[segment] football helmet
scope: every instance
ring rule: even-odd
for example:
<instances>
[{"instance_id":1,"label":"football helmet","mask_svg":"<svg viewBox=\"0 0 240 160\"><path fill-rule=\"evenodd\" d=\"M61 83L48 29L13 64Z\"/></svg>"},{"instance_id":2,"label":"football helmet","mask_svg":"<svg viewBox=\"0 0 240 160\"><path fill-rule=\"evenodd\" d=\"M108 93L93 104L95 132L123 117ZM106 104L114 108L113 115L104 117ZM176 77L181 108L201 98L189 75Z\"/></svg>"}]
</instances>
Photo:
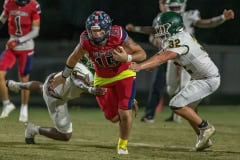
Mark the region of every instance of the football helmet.
<instances>
[{"instance_id":1,"label":"football helmet","mask_svg":"<svg viewBox=\"0 0 240 160\"><path fill-rule=\"evenodd\" d=\"M181 13L185 11L186 5L187 0L166 0L165 7L166 7L166 11L173 11L179 13Z\"/></svg>"},{"instance_id":2,"label":"football helmet","mask_svg":"<svg viewBox=\"0 0 240 160\"><path fill-rule=\"evenodd\" d=\"M157 25L162 13L158 13L158 15L154 18L152 26L153 27L155 28Z\"/></svg>"},{"instance_id":3,"label":"football helmet","mask_svg":"<svg viewBox=\"0 0 240 160\"><path fill-rule=\"evenodd\" d=\"M20 6L24 6L30 2L30 0L15 0L16 4Z\"/></svg>"},{"instance_id":4,"label":"football helmet","mask_svg":"<svg viewBox=\"0 0 240 160\"><path fill-rule=\"evenodd\" d=\"M165 40L175 34L179 32L183 31L184 27L184 25L183 20L181 15L175 12L164 12L166 13L162 13L155 28L156 32L155 37L160 39Z\"/></svg>"},{"instance_id":5,"label":"football helmet","mask_svg":"<svg viewBox=\"0 0 240 160\"><path fill-rule=\"evenodd\" d=\"M85 27L87 31L89 39L93 41L96 45L105 43L108 38L110 34L110 30L112 25L112 20L108 14L107 14L103 11L94 11L87 19L85 25ZM99 37L94 37L92 33L92 30L103 30L105 32L103 36Z\"/></svg>"}]
</instances>

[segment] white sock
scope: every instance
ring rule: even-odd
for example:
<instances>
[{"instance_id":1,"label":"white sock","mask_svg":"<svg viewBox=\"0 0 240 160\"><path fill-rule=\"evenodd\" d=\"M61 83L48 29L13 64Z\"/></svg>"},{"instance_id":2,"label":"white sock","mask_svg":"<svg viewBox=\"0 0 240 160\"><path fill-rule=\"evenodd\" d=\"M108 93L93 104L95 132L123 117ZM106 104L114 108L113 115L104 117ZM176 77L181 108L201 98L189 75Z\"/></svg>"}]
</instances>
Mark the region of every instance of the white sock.
<instances>
[{"instance_id":1,"label":"white sock","mask_svg":"<svg viewBox=\"0 0 240 160\"><path fill-rule=\"evenodd\" d=\"M37 134L39 134L39 130L40 126L35 126L34 129Z\"/></svg>"},{"instance_id":2,"label":"white sock","mask_svg":"<svg viewBox=\"0 0 240 160\"><path fill-rule=\"evenodd\" d=\"M20 110L20 114L27 114L24 116L28 116L28 105L26 104L22 104Z\"/></svg>"},{"instance_id":3,"label":"white sock","mask_svg":"<svg viewBox=\"0 0 240 160\"><path fill-rule=\"evenodd\" d=\"M10 103L10 100L3 100L3 105L6 105Z\"/></svg>"},{"instance_id":4,"label":"white sock","mask_svg":"<svg viewBox=\"0 0 240 160\"><path fill-rule=\"evenodd\" d=\"M28 105L29 104L21 104L21 108L24 107L26 107L27 109Z\"/></svg>"}]
</instances>

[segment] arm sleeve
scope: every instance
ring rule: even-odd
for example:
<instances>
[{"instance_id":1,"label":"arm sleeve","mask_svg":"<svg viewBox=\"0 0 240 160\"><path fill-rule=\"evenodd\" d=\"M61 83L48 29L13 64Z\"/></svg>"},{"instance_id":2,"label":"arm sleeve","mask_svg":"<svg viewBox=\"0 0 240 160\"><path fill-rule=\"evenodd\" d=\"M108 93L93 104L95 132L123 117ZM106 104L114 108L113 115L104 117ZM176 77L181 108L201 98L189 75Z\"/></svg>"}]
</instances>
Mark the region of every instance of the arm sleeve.
<instances>
[{"instance_id":1,"label":"arm sleeve","mask_svg":"<svg viewBox=\"0 0 240 160\"><path fill-rule=\"evenodd\" d=\"M34 38L38 36L39 34L39 32L40 28L38 27L33 27L31 31L27 34L23 36L18 39L19 43L22 43L26 41Z\"/></svg>"}]
</instances>

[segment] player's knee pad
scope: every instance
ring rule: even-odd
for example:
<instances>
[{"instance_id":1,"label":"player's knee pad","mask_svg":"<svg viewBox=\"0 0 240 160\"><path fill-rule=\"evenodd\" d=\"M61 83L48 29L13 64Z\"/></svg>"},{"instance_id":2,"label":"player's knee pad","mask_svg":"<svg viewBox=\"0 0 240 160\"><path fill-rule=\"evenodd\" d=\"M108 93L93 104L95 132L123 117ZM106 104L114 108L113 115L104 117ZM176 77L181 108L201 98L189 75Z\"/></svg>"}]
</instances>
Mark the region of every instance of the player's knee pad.
<instances>
[{"instance_id":1,"label":"player's knee pad","mask_svg":"<svg viewBox=\"0 0 240 160\"><path fill-rule=\"evenodd\" d=\"M55 122L56 124L57 129L61 132L64 133L71 133L72 131L72 125L71 121L65 120L60 120Z\"/></svg>"}]
</instances>

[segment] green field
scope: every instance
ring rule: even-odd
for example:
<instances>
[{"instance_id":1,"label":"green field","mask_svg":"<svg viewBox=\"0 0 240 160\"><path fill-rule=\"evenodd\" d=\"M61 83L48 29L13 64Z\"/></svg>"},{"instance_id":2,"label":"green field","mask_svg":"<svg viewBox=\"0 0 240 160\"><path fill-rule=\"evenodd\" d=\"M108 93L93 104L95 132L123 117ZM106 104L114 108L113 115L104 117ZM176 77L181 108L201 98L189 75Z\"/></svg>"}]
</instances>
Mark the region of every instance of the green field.
<instances>
[{"instance_id":1,"label":"green field","mask_svg":"<svg viewBox=\"0 0 240 160\"><path fill-rule=\"evenodd\" d=\"M189 126L186 121L179 123L164 122L164 119L169 115L170 111L166 106L161 113L157 114L156 122L152 124L147 124L139 121L140 116L134 120L133 127L129 143L129 155L116 155L116 145L118 138L118 125L110 123L104 119L102 112L97 109L86 109L78 107L70 108L70 112L73 122L73 126L74 130L72 139L68 142L55 141L41 136L36 136L36 145L26 145L24 142L24 124L18 121L19 110L15 110L8 118L0 120L0 160L119 160L189 160L240 160L240 106L226 106L222 107L208 106L202 106L199 110L202 116L215 125L217 131L213 138L214 145L209 149L203 152L195 152L191 150L195 143L196 138L192 130ZM46 108L41 109L36 107L29 110L31 122L44 126L51 126L52 124L47 112ZM139 114L142 115L142 110Z\"/></svg>"}]
</instances>

